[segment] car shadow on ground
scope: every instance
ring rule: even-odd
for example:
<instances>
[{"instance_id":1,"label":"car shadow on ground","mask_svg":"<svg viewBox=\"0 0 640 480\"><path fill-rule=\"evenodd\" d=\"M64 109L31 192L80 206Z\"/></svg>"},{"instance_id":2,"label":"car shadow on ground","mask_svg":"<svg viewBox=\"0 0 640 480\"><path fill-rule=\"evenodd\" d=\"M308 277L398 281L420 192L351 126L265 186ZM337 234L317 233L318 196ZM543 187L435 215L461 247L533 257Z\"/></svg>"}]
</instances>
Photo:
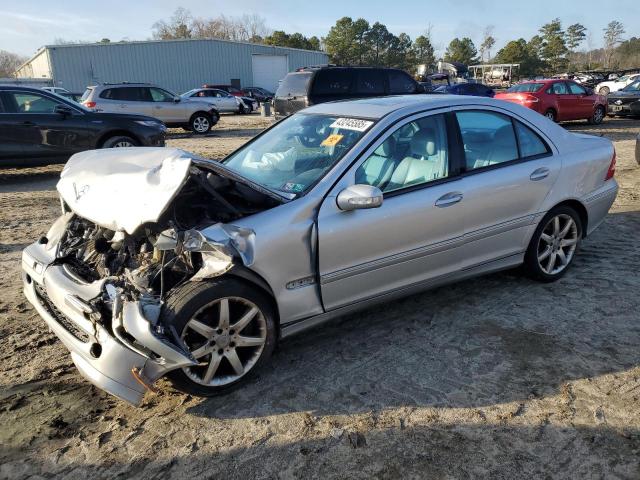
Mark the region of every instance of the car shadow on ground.
<instances>
[{"instance_id":1,"label":"car shadow on ground","mask_svg":"<svg viewBox=\"0 0 640 480\"><path fill-rule=\"evenodd\" d=\"M44 190L53 190L59 178L63 165L57 164L48 166L41 168L30 167L18 168L10 168L0 169L0 193L29 192L36 192Z\"/></svg>"},{"instance_id":2,"label":"car shadow on ground","mask_svg":"<svg viewBox=\"0 0 640 480\"><path fill-rule=\"evenodd\" d=\"M635 293L639 286L640 251L628 240L640 230L640 211L608 215L604 224L585 242L568 274L556 284L535 283L515 270L490 275L443 287L342 318L284 342L258 379L228 394L203 400L188 409L192 415L221 418L261 417L299 411L336 415L409 406L432 407L479 407L556 394L565 382L631 369L639 364L640 325L637 320L640 299Z\"/></svg>"},{"instance_id":3,"label":"car shadow on ground","mask_svg":"<svg viewBox=\"0 0 640 480\"><path fill-rule=\"evenodd\" d=\"M560 124L566 129L575 133L584 133L594 135L603 136L614 142L616 141L635 140L639 131L640 123L637 118L607 118L601 125L591 125L583 121L564 122Z\"/></svg>"}]
</instances>

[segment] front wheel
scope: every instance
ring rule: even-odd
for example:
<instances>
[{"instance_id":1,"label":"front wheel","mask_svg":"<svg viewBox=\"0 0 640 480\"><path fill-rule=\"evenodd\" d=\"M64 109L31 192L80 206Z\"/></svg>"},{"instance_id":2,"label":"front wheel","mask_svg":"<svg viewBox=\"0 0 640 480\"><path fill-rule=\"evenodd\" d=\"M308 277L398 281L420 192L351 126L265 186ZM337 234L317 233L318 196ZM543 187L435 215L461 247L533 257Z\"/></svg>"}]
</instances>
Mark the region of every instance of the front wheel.
<instances>
[{"instance_id":1,"label":"front wheel","mask_svg":"<svg viewBox=\"0 0 640 480\"><path fill-rule=\"evenodd\" d=\"M204 134L208 133L211 129L213 125L212 118L208 114L202 113L196 113L191 117L189 125L192 131L197 134Z\"/></svg>"},{"instance_id":2,"label":"front wheel","mask_svg":"<svg viewBox=\"0 0 640 480\"><path fill-rule=\"evenodd\" d=\"M258 289L238 280L225 278L208 282L190 282L179 288L169 296L160 317L166 326L173 327L191 353L200 364L172 371L167 376L179 391L200 396L213 396L244 382L266 362L273 352L277 340L274 308L268 297Z\"/></svg>"},{"instance_id":3,"label":"front wheel","mask_svg":"<svg viewBox=\"0 0 640 480\"><path fill-rule=\"evenodd\" d=\"M526 253L524 265L528 274L535 279L545 282L554 282L563 276L572 262L582 237L582 226L579 216L575 210L566 206L562 206L553 209L543 218L533 235Z\"/></svg>"},{"instance_id":4,"label":"front wheel","mask_svg":"<svg viewBox=\"0 0 640 480\"><path fill-rule=\"evenodd\" d=\"M607 86L600 88L598 91L599 94L602 95L606 96L607 95L611 92L610 91L609 87L605 87Z\"/></svg>"},{"instance_id":5,"label":"front wheel","mask_svg":"<svg viewBox=\"0 0 640 480\"><path fill-rule=\"evenodd\" d=\"M557 116L555 110L551 109L548 109L545 113L544 115L549 119L554 122L557 122Z\"/></svg>"},{"instance_id":6,"label":"front wheel","mask_svg":"<svg viewBox=\"0 0 640 480\"><path fill-rule=\"evenodd\" d=\"M103 143L102 148L126 148L138 146L135 140L128 136L121 135L117 135L109 138Z\"/></svg>"},{"instance_id":7,"label":"front wheel","mask_svg":"<svg viewBox=\"0 0 640 480\"><path fill-rule=\"evenodd\" d=\"M605 110L602 106L598 106L594 111L594 112L593 116L589 119L588 118L588 123L591 124L598 125L602 123L606 114Z\"/></svg>"}]
</instances>

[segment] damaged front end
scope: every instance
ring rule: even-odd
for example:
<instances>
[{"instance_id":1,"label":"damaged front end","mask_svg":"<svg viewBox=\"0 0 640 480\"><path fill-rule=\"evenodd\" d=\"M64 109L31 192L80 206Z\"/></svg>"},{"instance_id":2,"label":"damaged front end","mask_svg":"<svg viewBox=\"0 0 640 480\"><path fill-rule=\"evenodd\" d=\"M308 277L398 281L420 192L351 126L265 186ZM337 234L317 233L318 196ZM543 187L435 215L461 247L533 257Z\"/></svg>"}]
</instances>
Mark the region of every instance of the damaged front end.
<instances>
[{"instance_id":1,"label":"damaged front end","mask_svg":"<svg viewBox=\"0 0 640 480\"><path fill-rule=\"evenodd\" d=\"M155 151L129 155L105 166L105 157L92 152L71 158L58 185L64 212L53 225L47 235L25 249L22 260L25 295L70 351L74 362L82 374L97 386L118 397L137 405L141 402L146 389L151 389L154 382L171 370L198 365L171 325L163 322L161 315L164 300L171 291L187 282L206 280L227 273L236 263L249 266L253 263L254 234L251 230L235 226L229 222L280 204L276 196L260 191L232 176L226 176L213 166L210 170L206 161L195 162L192 157L178 150L146 149Z\"/></svg>"}]
</instances>

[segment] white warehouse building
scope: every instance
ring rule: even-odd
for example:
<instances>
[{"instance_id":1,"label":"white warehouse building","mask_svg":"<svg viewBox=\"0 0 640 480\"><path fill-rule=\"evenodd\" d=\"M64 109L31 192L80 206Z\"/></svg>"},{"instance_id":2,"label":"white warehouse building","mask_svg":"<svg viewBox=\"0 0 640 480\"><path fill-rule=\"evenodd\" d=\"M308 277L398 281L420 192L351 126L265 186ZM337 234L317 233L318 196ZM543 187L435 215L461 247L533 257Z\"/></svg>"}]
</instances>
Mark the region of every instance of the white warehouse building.
<instances>
[{"instance_id":1,"label":"white warehouse building","mask_svg":"<svg viewBox=\"0 0 640 480\"><path fill-rule=\"evenodd\" d=\"M52 45L43 47L30 59L16 70L17 78L46 79L53 86L63 87L72 92L83 92L87 86L99 83L140 82L156 84L179 93L198 87L205 83L218 84L230 84L241 87L257 86L274 92L280 80L289 72L301 67L328 63L328 56L323 52L297 49L215 39L186 39L130 42Z\"/></svg>"}]
</instances>

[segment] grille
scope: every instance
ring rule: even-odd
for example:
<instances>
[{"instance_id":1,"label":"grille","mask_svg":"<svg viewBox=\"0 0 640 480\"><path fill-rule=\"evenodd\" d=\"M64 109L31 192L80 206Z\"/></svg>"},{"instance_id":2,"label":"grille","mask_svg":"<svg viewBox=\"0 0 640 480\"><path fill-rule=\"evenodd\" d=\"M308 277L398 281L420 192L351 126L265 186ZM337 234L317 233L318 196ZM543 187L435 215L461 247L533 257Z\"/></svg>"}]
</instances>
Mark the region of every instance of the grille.
<instances>
[{"instance_id":1,"label":"grille","mask_svg":"<svg viewBox=\"0 0 640 480\"><path fill-rule=\"evenodd\" d=\"M87 343L90 339L89 335L78 327L71 321L53 304L48 296L44 287L39 284L34 282L36 295L41 304L49 314L73 336L80 341Z\"/></svg>"}]
</instances>

